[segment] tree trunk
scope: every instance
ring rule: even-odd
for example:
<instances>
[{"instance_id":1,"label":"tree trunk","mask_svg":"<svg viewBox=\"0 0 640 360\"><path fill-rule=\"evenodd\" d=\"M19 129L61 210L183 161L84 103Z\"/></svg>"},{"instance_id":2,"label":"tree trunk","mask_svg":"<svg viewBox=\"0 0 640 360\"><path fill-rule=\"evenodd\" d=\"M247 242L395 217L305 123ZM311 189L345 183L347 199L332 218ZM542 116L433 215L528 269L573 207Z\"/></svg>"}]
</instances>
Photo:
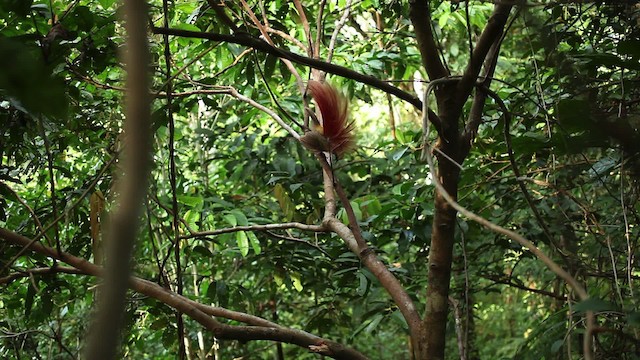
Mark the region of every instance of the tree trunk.
<instances>
[{"instance_id":1,"label":"tree trunk","mask_svg":"<svg viewBox=\"0 0 640 360\"><path fill-rule=\"evenodd\" d=\"M427 305L422 330L422 337L420 347L420 359L431 360L444 359L446 339L446 329L448 310L448 300L456 220L456 210L451 207L441 195L437 193L435 197L435 211L430 250L429 248L428 267ZM457 193L459 174L459 168L449 160L440 155L438 166L438 177L449 194L456 200ZM444 149L451 146L454 150L457 146L454 140L441 148L445 153L452 154Z\"/></svg>"}]
</instances>

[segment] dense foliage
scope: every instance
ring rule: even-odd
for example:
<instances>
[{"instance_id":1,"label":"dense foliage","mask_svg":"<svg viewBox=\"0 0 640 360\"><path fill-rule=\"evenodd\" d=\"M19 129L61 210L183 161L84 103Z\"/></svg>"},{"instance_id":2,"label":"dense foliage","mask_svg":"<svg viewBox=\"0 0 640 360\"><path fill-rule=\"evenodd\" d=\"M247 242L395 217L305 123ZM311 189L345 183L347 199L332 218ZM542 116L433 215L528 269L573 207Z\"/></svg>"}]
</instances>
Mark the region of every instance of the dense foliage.
<instances>
[{"instance_id":1,"label":"dense foliage","mask_svg":"<svg viewBox=\"0 0 640 360\"><path fill-rule=\"evenodd\" d=\"M502 99L511 116L506 118L499 102L488 99L470 154L461 165L458 201L468 209L531 240L586 288L591 298L583 301L558 277L518 243L458 215L447 328L447 358L484 359L573 359L582 357L585 311L597 312L594 347L599 358L624 359L639 358L638 268L640 145L640 8L632 2L578 4L564 1L559 4L530 4L512 9L491 89ZM151 30L149 38L151 52L153 167L134 257L134 274L201 303L251 314L348 345L373 359L410 359L408 324L378 279L335 234L259 225L292 223L321 224L325 209L322 167L316 158L276 121L276 117L301 134L307 113L302 103L314 107L299 85L319 76L318 70L231 42L172 36L168 44ZM0 226L33 239L38 235L43 244L101 265L102 243L117 196L115 183L121 179L120 159L127 134L122 132L126 75L119 55L126 43L117 1L15 1L0 2ZM349 76L326 75L349 98L358 138L358 150L330 163L337 183L343 186L366 240L423 312L434 211L434 180L421 156L423 135L420 108ZM227 35L238 33L266 39L278 48L329 62L381 79L421 99L426 77L405 1L349 1L305 2L302 17L294 2L276 0L224 2L175 0L164 13L161 1L150 1L149 23L161 28L166 17L170 28ZM79 358L99 288L97 280L47 256L0 241L0 358ZM173 359L180 352L175 309L139 293L128 292L122 358ZM438 55L454 75L462 74L469 60L469 37L475 42L495 8L491 2L430 1L435 38L442 44ZM319 358L302 347L271 342L218 340L188 316L183 319L188 358L294 358ZM348 224L347 210L340 206L336 217ZM170 168L172 160L177 170L174 185ZM179 213L172 212L175 193ZM468 102L463 119L473 110ZM173 253L178 239L179 261Z\"/></svg>"}]
</instances>

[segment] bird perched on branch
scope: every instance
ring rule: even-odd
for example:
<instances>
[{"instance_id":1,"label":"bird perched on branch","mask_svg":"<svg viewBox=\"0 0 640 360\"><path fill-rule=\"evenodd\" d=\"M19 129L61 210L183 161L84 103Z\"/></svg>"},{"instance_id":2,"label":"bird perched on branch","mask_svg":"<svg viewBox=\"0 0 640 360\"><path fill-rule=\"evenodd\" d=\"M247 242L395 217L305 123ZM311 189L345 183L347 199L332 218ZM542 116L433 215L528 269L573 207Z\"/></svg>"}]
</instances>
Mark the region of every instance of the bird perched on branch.
<instances>
[{"instance_id":1,"label":"bird perched on branch","mask_svg":"<svg viewBox=\"0 0 640 360\"><path fill-rule=\"evenodd\" d=\"M331 85L312 80L308 84L308 88L319 109L321 118L311 116L313 123L311 129L300 138L303 145L312 151L332 153L339 157L355 148L354 123L348 121L348 101Z\"/></svg>"}]
</instances>

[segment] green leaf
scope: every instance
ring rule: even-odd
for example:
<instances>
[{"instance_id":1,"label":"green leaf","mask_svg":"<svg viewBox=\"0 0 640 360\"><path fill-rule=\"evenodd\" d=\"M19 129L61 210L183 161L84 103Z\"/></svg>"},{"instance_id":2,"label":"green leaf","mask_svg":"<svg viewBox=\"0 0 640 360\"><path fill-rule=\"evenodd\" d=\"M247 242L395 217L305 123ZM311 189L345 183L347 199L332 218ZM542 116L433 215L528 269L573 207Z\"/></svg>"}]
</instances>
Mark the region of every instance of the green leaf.
<instances>
[{"instance_id":1,"label":"green leaf","mask_svg":"<svg viewBox=\"0 0 640 360\"><path fill-rule=\"evenodd\" d=\"M406 152L409 148L408 147L404 147L392 153L391 157L394 161L398 161Z\"/></svg>"},{"instance_id":2,"label":"green leaf","mask_svg":"<svg viewBox=\"0 0 640 360\"><path fill-rule=\"evenodd\" d=\"M238 231L240 232L236 232L236 241L239 248L242 256L245 257L248 255L249 249L249 244L247 236L245 232L243 231Z\"/></svg>"},{"instance_id":3,"label":"green leaf","mask_svg":"<svg viewBox=\"0 0 640 360\"><path fill-rule=\"evenodd\" d=\"M627 321L631 326L640 327L640 312L632 312L628 314L627 315Z\"/></svg>"},{"instance_id":4,"label":"green leaf","mask_svg":"<svg viewBox=\"0 0 640 360\"><path fill-rule=\"evenodd\" d=\"M195 25L186 23L181 23L174 26L174 27L178 29L196 32L200 32L201 30L200 28ZM196 6L196 3L192 3L194 4L190 4L190 6Z\"/></svg>"},{"instance_id":5,"label":"green leaf","mask_svg":"<svg viewBox=\"0 0 640 360\"><path fill-rule=\"evenodd\" d=\"M176 11L179 11L188 14L192 13L198 6L198 2L181 2L174 4ZM189 24L184 24L184 23L181 25L191 25ZM194 30L197 31L201 31L199 30ZM185 30L188 28L184 28Z\"/></svg>"},{"instance_id":6,"label":"green leaf","mask_svg":"<svg viewBox=\"0 0 640 360\"><path fill-rule=\"evenodd\" d=\"M233 227L237 226L237 218L232 214L226 214L222 217Z\"/></svg>"},{"instance_id":7,"label":"green leaf","mask_svg":"<svg viewBox=\"0 0 640 360\"><path fill-rule=\"evenodd\" d=\"M449 12L445 12L439 17L438 21L438 25L440 28L444 28L448 21L451 14Z\"/></svg>"},{"instance_id":8,"label":"green leaf","mask_svg":"<svg viewBox=\"0 0 640 360\"><path fill-rule=\"evenodd\" d=\"M205 258L209 258L213 256L213 254L207 247L200 245L196 245L192 250L193 253L198 254Z\"/></svg>"},{"instance_id":9,"label":"green leaf","mask_svg":"<svg viewBox=\"0 0 640 360\"><path fill-rule=\"evenodd\" d=\"M178 195L177 198L178 202L191 207L200 207L203 203L203 198L200 196L198 196Z\"/></svg>"},{"instance_id":10,"label":"green leaf","mask_svg":"<svg viewBox=\"0 0 640 360\"><path fill-rule=\"evenodd\" d=\"M0 37L0 54L12 54L12 56L0 56L0 93L16 108L31 115L38 116L43 115L54 118L61 119L66 117L68 108L68 102L64 80L53 75L51 66L47 66L42 59L42 50L33 43L29 42L24 43L22 39Z\"/></svg>"},{"instance_id":11,"label":"green leaf","mask_svg":"<svg viewBox=\"0 0 640 360\"><path fill-rule=\"evenodd\" d=\"M248 219L247 218L241 211L237 209L234 209L229 212L235 217L236 221L236 223L241 226L245 226L249 225Z\"/></svg>"},{"instance_id":12,"label":"green leaf","mask_svg":"<svg viewBox=\"0 0 640 360\"><path fill-rule=\"evenodd\" d=\"M24 17L28 15L30 11L33 0L4 0L0 2L0 9L1 9L7 12L13 12L20 16Z\"/></svg>"},{"instance_id":13,"label":"green leaf","mask_svg":"<svg viewBox=\"0 0 640 360\"><path fill-rule=\"evenodd\" d=\"M217 298L217 289L216 282L214 281L207 286L206 293L206 297L213 303L215 303Z\"/></svg>"},{"instance_id":14,"label":"green leaf","mask_svg":"<svg viewBox=\"0 0 640 360\"><path fill-rule=\"evenodd\" d=\"M617 46L617 51L621 54L627 55L636 58L640 58L640 40L636 39L631 39L629 40L624 40L619 42Z\"/></svg>"},{"instance_id":15,"label":"green leaf","mask_svg":"<svg viewBox=\"0 0 640 360\"><path fill-rule=\"evenodd\" d=\"M252 232L248 232L247 235L252 248L255 254L258 255L261 253L261 246L259 241L255 234Z\"/></svg>"},{"instance_id":16,"label":"green leaf","mask_svg":"<svg viewBox=\"0 0 640 360\"><path fill-rule=\"evenodd\" d=\"M278 201L278 202L286 220L289 221L293 219L295 208L295 206L291 199L284 188L279 182L274 187L274 195Z\"/></svg>"},{"instance_id":17,"label":"green leaf","mask_svg":"<svg viewBox=\"0 0 640 360\"><path fill-rule=\"evenodd\" d=\"M368 280L364 274L358 271L357 275L358 281L359 279L359 284L357 289L356 292L359 296L364 296L367 290L368 286Z\"/></svg>"},{"instance_id":18,"label":"green leaf","mask_svg":"<svg viewBox=\"0 0 640 360\"><path fill-rule=\"evenodd\" d=\"M226 282L220 280L216 282L215 290L216 288L216 296L221 307L226 307L228 304L229 295L226 283Z\"/></svg>"},{"instance_id":19,"label":"green leaf","mask_svg":"<svg viewBox=\"0 0 640 360\"><path fill-rule=\"evenodd\" d=\"M5 184L4 182L0 182L0 196L5 198L14 202L18 202L18 197L16 197L16 195L13 191L12 192L10 187Z\"/></svg>"},{"instance_id":20,"label":"green leaf","mask_svg":"<svg viewBox=\"0 0 640 360\"><path fill-rule=\"evenodd\" d=\"M589 298L580 302L573 307L573 310L579 312L596 311L594 312L605 311L616 311L620 309L613 304L597 298Z\"/></svg>"},{"instance_id":21,"label":"green leaf","mask_svg":"<svg viewBox=\"0 0 640 360\"><path fill-rule=\"evenodd\" d=\"M165 328L165 329L162 335L162 344L164 348L168 350L174 348L176 341L176 332L173 327L172 325L171 327Z\"/></svg>"},{"instance_id":22,"label":"green leaf","mask_svg":"<svg viewBox=\"0 0 640 360\"><path fill-rule=\"evenodd\" d=\"M191 210L189 210L185 213L184 218L185 222L189 225L190 228L196 231L200 230L199 229L198 222L200 219L200 212L196 210L197 211Z\"/></svg>"},{"instance_id":23,"label":"green leaf","mask_svg":"<svg viewBox=\"0 0 640 360\"><path fill-rule=\"evenodd\" d=\"M33 286L29 285L25 299L24 312L25 317L29 317L31 313L31 311L33 307L34 302L34 298L36 294L36 292Z\"/></svg>"},{"instance_id":24,"label":"green leaf","mask_svg":"<svg viewBox=\"0 0 640 360\"><path fill-rule=\"evenodd\" d=\"M264 68L263 73L264 71L264 76L268 79L272 77L276 68L277 62L278 62L278 58L274 56L266 56Z\"/></svg>"},{"instance_id":25,"label":"green leaf","mask_svg":"<svg viewBox=\"0 0 640 360\"><path fill-rule=\"evenodd\" d=\"M117 0L99 0L99 2L104 9L107 9L111 7L116 1Z\"/></svg>"},{"instance_id":26,"label":"green leaf","mask_svg":"<svg viewBox=\"0 0 640 360\"><path fill-rule=\"evenodd\" d=\"M378 326L384 317L382 314L378 313L373 318L366 327L365 330L366 333L370 333L376 330Z\"/></svg>"},{"instance_id":27,"label":"green leaf","mask_svg":"<svg viewBox=\"0 0 640 360\"><path fill-rule=\"evenodd\" d=\"M77 30L85 32L90 32L95 22L95 18L93 12L86 6L76 6L72 11L64 23L68 27L73 30Z\"/></svg>"},{"instance_id":28,"label":"green leaf","mask_svg":"<svg viewBox=\"0 0 640 360\"><path fill-rule=\"evenodd\" d=\"M300 292L304 289L303 288L299 275L295 274L291 274L290 277L292 281L292 283L295 289L299 292Z\"/></svg>"},{"instance_id":29,"label":"green leaf","mask_svg":"<svg viewBox=\"0 0 640 360\"><path fill-rule=\"evenodd\" d=\"M151 323L151 324L149 327L150 329L155 330L159 330L167 328L168 324L169 326L167 319L165 318L160 318Z\"/></svg>"}]
</instances>

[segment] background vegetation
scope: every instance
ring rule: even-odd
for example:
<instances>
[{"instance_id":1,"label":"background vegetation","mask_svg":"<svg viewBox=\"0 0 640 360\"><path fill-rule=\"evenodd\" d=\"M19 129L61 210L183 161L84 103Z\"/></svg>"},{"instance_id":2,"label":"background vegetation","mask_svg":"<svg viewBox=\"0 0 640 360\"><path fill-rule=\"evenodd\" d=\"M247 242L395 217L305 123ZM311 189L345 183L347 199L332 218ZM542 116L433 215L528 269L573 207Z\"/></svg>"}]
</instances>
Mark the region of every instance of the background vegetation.
<instances>
[{"instance_id":1,"label":"background vegetation","mask_svg":"<svg viewBox=\"0 0 640 360\"><path fill-rule=\"evenodd\" d=\"M585 336L594 340L590 347L597 359L633 359L639 357L638 269L640 144L640 9L634 1L554 2L425 1L437 51L422 55L410 15L419 6L412 1L174 1L167 4L153 0L148 9L151 102L152 166L134 251L133 275L201 304L210 305L221 324L265 326L237 315L242 312L343 344L372 359L444 358L439 353L421 354L410 339L410 324L384 282L338 232L324 226L327 189L322 163L279 123L302 135L311 99L304 97L306 81L325 77L348 97L357 135L358 149L331 164L335 183L343 188L353 211L339 205L335 217L345 224L355 215L368 245L405 290L420 314L427 312L434 220L435 180L422 155L425 144L446 149L446 132L437 126L424 143L420 100L431 76L424 64L437 58L451 76L462 75L484 30L495 23L496 8L509 6L489 89L496 95L485 100L457 180L457 201L469 210L528 239L577 280L590 296L586 301L519 242L454 213L451 271L443 329L445 359L580 359ZM0 1L0 212L0 308L0 358L80 358L99 294L98 271L67 259L84 259L100 265L104 262L103 244L116 203L128 133L124 132L126 75L121 54L126 45L120 3L113 0L39 1ZM305 359L341 356L323 350L327 342L264 341L212 332L178 306L133 286L127 297L119 357L137 359ZM472 103L464 98L455 120L462 128L474 122ZM428 104L442 116L444 89ZM15 234L39 241L29 249ZM586 312L595 312L595 323L587 327ZM441 166L447 160L430 148ZM391 85L399 92L383 91L381 84ZM283 50L310 60L304 63Z\"/></svg>"}]
</instances>

